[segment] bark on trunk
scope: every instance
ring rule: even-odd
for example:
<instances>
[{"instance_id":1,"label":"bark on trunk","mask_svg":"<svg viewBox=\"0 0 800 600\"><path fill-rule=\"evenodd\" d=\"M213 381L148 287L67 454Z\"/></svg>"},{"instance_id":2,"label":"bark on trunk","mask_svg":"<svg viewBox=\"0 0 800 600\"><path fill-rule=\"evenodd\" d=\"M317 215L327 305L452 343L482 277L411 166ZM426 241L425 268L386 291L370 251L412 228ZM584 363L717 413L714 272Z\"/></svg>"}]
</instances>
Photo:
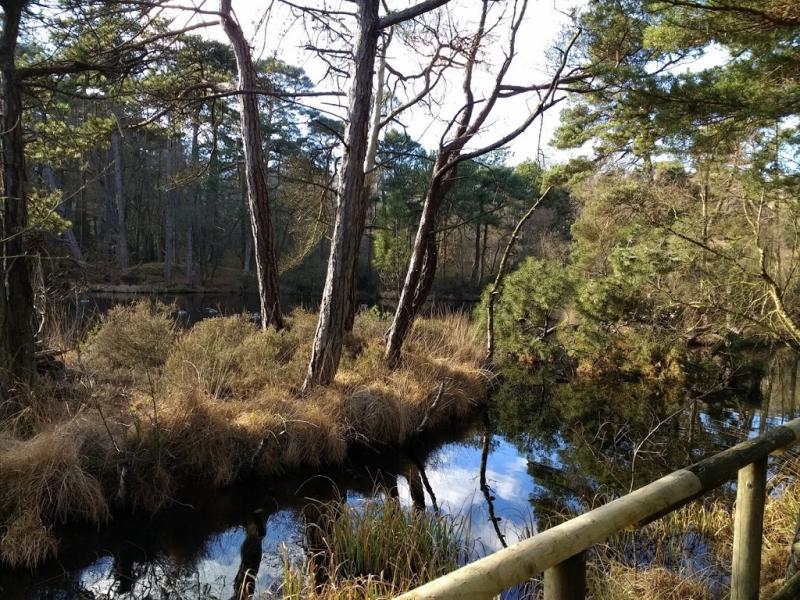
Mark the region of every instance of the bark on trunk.
<instances>
[{"instance_id":1,"label":"bark on trunk","mask_svg":"<svg viewBox=\"0 0 800 600\"><path fill-rule=\"evenodd\" d=\"M112 159L114 163L113 179L114 195L114 206L116 214L116 255L118 264L120 268L125 269L129 266L129 260L125 204L123 184L123 162L121 146L121 138L119 133L116 129L112 134L111 141Z\"/></svg>"},{"instance_id":2,"label":"bark on trunk","mask_svg":"<svg viewBox=\"0 0 800 600\"><path fill-rule=\"evenodd\" d=\"M473 285L477 285L479 276L481 255L481 234L482 228L480 223L478 221L475 226L474 252L472 269L470 278Z\"/></svg>"},{"instance_id":3,"label":"bark on trunk","mask_svg":"<svg viewBox=\"0 0 800 600\"><path fill-rule=\"evenodd\" d=\"M0 400L4 400L14 379L29 379L35 371L34 354L33 294L31 283L29 259L26 255L25 234L27 226L27 204L24 187L24 148L21 94L15 66L15 57L20 20L24 1L3 0L3 29L0 41L0 76L2 80L2 129L0 135L3 165L2 226L0 233L0 258L2 269L0 280Z\"/></svg>"},{"instance_id":4,"label":"bark on trunk","mask_svg":"<svg viewBox=\"0 0 800 600\"><path fill-rule=\"evenodd\" d=\"M195 267L194 262L194 221L200 201L201 188L197 179L192 183L191 196L186 217L187 225L186 244L185 267L185 273L186 285L190 287L194 286ZM197 171L199 164L199 124L196 120L193 124L192 135L191 158L195 179L197 176Z\"/></svg>"},{"instance_id":5,"label":"bark on trunk","mask_svg":"<svg viewBox=\"0 0 800 600\"><path fill-rule=\"evenodd\" d=\"M364 168L367 144L373 71L377 48L377 33L378 0L358 0L359 29L355 55L355 72L349 95L349 121L345 135L346 142L338 194L338 203L325 285L306 378L302 389L307 390L318 384L328 384L333 380L340 361L343 336L350 308L353 304L355 266L357 262L359 245L364 230L367 204Z\"/></svg>"},{"instance_id":6,"label":"bark on trunk","mask_svg":"<svg viewBox=\"0 0 800 600\"><path fill-rule=\"evenodd\" d=\"M268 188L266 156L263 147L257 101L257 95L250 93L243 93L238 96L240 105L242 137L248 200L261 312L261 322L263 329L273 325L277 330L283 328L277 268L275 257ZM256 88L255 75L250 49L239 25L232 15L231 0L220 0L220 19L235 54L238 73L238 86L240 90L252 90Z\"/></svg>"},{"instance_id":7,"label":"bark on trunk","mask_svg":"<svg viewBox=\"0 0 800 600\"><path fill-rule=\"evenodd\" d=\"M455 155L450 153L440 153L434 168L434 174L424 203L411 257L405 279L392 324L387 334L387 342L384 356L388 364L393 368L399 363L401 348L417 314L425 302L431 289L436 269L437 255L435 232L437 215L442 203L453 184L458 167L446 168Z\"/></svg>"}]
</instances>

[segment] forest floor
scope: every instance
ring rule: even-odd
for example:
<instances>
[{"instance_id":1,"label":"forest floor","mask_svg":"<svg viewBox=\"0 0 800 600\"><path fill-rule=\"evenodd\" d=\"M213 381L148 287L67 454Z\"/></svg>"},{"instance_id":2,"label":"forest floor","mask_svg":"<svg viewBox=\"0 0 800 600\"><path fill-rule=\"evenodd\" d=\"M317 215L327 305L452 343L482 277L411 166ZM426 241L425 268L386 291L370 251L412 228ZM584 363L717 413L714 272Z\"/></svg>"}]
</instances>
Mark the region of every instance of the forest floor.
<instances>
[{"instance_id":1,"label":"forest floor","mask_svg":"<svg viewBox=\"0 0 800 600\"><path fill-rule=\"evenodd\" d=\"M34 385L19 386L0 429L0 560L9 566L31 567L58 553L57 525L77 521L100 526L116 511L154 511L178 498L182 489L189 486L223 487L248 477L273 476L287 470L342 462L352 445L399 446L411 440L424 429L435 429L468 415L486 398L490 375L481 369L482 345L466 317L457 314L419 320L407 344L402 367L389 371L381 358L386 321L368 312L359 315L345 345L340 368L334 383L302 396L300 392L316 322L315 314L297 310L290 314L286 331L261 331L241 317L221 317L202 321L188 331L177 328L168 307L142 302L112 309L85 340L76 345L71 323L54 320L51 346L65 350L66 370L59 377L41 376Z\"/></svg>"}]
</instances>

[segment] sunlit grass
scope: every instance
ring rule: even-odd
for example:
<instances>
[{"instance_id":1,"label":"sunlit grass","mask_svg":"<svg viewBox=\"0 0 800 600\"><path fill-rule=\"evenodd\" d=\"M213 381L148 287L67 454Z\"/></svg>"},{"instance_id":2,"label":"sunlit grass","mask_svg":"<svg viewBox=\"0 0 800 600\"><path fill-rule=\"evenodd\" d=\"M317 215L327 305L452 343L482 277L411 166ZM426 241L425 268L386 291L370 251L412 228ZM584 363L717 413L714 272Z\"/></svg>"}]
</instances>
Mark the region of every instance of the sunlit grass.
<instances>
[{"instance_id":1,"label":"sunlit grass","mask_svg":"<svg viewBox=\"0 0 800 600\"><path fill-rule=\"evenodd\" d=\"M366 500L355 506L341 502L313 505L307 509L314 516L305 528L310 556L301 567L293 567L286 563L281 596L286 599L310 598L314 599L389 598L453 570L468 559L471 553L470 523L467 518L404 508L396 499L389 498L384 501L377 499Z\"/></svg>"},{"instance_id":2,"label":"sunlit grass","mask_svg":"<svg viewBox=\"0 0 800 600\"><path fill-rule=\"evenodd\" d=\"M290 315L286 332L262 331L242 317L222 317L207 320L187 331L176 328L168 307L142 302L112 309L91 332L63 380L42 378L33 386L20 386L0 427L0 558L11 565L30 566L56 553L55 526L72 521L100 522L109 515L113 498L128 509L156 510L173 500L184 486L219 488L249 477L273 476L287 470L341 463L351 445L394 446L413 438L427 414L426 429L436 428L469 414L486 398L487 374L480 368L481 346L466 317L457 314L419 320L408 339L402 367L391 371L382 361L382 340L388 321L370 313L360 314L346 342L339 372L332 385L317 388L305 396L300 393L317 316L299 309ZM443 393L433 412L430 408L440 386Z\"/></svg>"}]
</instances>

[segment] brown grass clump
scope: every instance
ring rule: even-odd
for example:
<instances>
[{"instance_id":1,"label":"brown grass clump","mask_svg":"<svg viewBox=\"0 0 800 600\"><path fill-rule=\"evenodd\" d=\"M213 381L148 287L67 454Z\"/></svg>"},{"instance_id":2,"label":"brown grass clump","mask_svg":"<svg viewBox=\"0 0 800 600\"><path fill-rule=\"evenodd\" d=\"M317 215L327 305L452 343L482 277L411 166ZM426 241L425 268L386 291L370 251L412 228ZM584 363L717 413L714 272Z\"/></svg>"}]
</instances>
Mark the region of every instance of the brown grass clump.
<instances>
[{"instance_id":1,"label":"brown grass clump","mask_svg":"<svg viewBox=\"0 0 800 600\"><path fill-rule=\"evenodd\" d=\"M595 599L602 600L710 600L712 596L707 584L692 576L684 576L668 569L657 567L636 570L630 567L614 564L610 571L598 574L590 572L590 588Z\"/></svg>"},{"instance_id":2,"label":"brown grass clump","mask_svg":"<svg viewBox=\"0 0 800 600\"><path fill-rule=\"evenodd\" d=\"M111 379L120 377L129 378L151 377L156 375L164 365L177 333L174 322L170 315L170 309L165 304L143 300L131 305L117 305L102 317L98 325L90 334L82 349L82 355L86 365L95 373Z\"/></svg>"},{"instance_id":3,"label":"brown grass clump","mask_svg":"<svg viewBox=\"0 0 800 600\"><path fill-rule=\"evenodd\" d=\"M0 542L0 557L8 564L18 566L35 564L56 550L56 542L50 533L51 525L75 519L98 525L108 517L109 510L102 484L88 471L88 463L97 456L96 441L102 434L88 421L76 418L25 440L5 438L0 450L0 509L5 525L5 531Z\"/></svg>"},{"instance_id":4,"label":"brown grass clump","mask_svg":"<svg viewBox=\"0 0 800 600\"><path fill-rule=\"evenodd\" d=\"M169 386L185 390L196 388L216 398L243 398L281 380L281 372L293 356L298 345L297 338L288 331L261 330L240 316L210 319L200 322L180 338L167 359L164 373L165 381Z\"/></svg>"},{"instance_id":5,"label":"brown grass clump","mask_svg":"<svg viewBox=\"0 0 800 600\"><path fill-rule=\"evenodd\" d=\"M111 498L129 508L155 510L175 499L186 486L222 487L251 476L269 476L292 468L313 467L342 462L351 444L396 445L410 441L423 422L428 430L465 415L485 398L487 378L480 368L481 346L465 317L455 316L420 320L409 339L402 367L389 371L382 359L382 339L389 322L371 313L358 315L353 333L347 336L339 372L332 385L318 387L306 396L300 394L317 316L299 309L290 315L285 332L262 331L238 316L202 321L189 331L177 331L166 307L142 302L114 308L103 318L82 348L89 373L74 370L61 384L43 378L41 387L22 388L0 428L0 561L15 565L33 565L56 552L57 543L52 528L65 521L101 522L108 517ZM440 384L444 392L434 405Z\"/></svg>"}]
</instances>

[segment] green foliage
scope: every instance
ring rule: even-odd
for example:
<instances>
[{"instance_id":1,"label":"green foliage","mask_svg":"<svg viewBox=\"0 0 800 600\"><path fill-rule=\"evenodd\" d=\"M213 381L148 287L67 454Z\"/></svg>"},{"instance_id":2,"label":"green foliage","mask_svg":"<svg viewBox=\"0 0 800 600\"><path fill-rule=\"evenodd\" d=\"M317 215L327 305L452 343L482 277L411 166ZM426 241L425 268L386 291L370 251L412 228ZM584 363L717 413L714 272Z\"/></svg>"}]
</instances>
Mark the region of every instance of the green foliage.
<instances>
[{"instance_id":1,"label":"green foliage","mask_svg":"<svg viewBox=\"0 0 800 600\"><path fill-rule=\"evenodd\" d=\"M545 262L529 257L514 271L506 277L499 300L495 302L495 332L498 350L526 360L554 357L555 348L548 340L553 328L563 319L563 312L568 303L573 285L563 265L556 262ZM483 301L477 310L485 318L487 288Z\"/></svg>"},{"instance_id":2,"label":"green foliage","mask_svg":"<svg viewBox=\"0 0 800 600\"><path fill-rule=\"evenodd\" d=\"M405 509L395 499L382 500L369 500L356 507L343 502L308 507L308 514L318 513L318 518L306 526L310 529L308 533L324 552L318 559L333 581L360 580L373 575L395 590L408 589L455 569L469 556L469 523L462 517Z\"/></svg>"},{"instance_id":3,"label":"green foliage","mask_svg":"<svg viewBox=\"0 0 800 600\"><path fill-rule=\"evenodd\" d=\"M49 193L34 189L30 191L27 196L28 204L28 223L31 228L56 234L62 233L70 227L70 222L62 218L58 212L59 205L63 202L63 193L59 191Z\"/></svg>"}]
</instances>

